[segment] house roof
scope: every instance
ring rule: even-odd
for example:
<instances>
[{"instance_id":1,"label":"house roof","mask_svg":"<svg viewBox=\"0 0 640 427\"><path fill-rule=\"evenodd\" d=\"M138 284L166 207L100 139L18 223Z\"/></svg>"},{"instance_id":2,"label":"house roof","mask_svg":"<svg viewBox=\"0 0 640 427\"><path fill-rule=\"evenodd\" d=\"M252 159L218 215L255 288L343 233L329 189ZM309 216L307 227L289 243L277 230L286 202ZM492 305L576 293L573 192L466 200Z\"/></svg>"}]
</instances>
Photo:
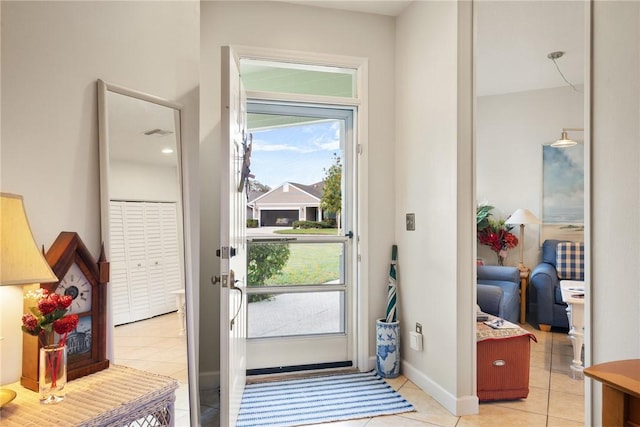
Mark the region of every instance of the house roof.
<instances>
[{"instance_id":1,"label":"house roof","mask_svg":"<svg viewBox=\"0 0 640 427\"><path fill-rule=\"evenodd\" d=\"M295 186L308 193L320 199L322 198L322 194L324 189L325 184L324 180L316 183L308 185L290 182L290 184Z\"/></svg>"},{"instance_id":2,"label":"house roof","mask_svg":"<svg viewBox=\"0 0 640 427\"><path fill-rule=\"evenodd\" d=\"M319 182L314 184L308 185L290 182L286 182L281 185L273 189L266 193L251 192L249 195L249 204L253 204L259 201L261 204L278 203L276 204L287 203L319 203L321 199L324 186L324 182ZM284 191L285 185L289 185L289 191ZM290 191L292 187L295 191Z\"/></svg>"}]
</instances>

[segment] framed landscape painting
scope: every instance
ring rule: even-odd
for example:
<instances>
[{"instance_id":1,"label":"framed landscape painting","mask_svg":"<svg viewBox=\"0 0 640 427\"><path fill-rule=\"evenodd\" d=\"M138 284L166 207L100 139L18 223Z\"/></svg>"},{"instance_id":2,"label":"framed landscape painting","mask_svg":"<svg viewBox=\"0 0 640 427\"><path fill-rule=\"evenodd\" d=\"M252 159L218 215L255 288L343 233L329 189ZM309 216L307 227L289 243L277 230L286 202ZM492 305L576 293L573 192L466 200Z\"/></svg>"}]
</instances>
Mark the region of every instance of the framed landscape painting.
<instances>
[{"instance_id":1,"label":"framed landscape painting","mask_svg":"<svg viewBox=\"0 0 640 427\"><path fill-rule=\"evenodd\" d=\"M557 148L546 145L543 146L543 184L542 207L542 223L540 237L541 243L548 239L554 239L584 242L584 144L578 144L571 147Z\"/></svg>"}]
</instances>

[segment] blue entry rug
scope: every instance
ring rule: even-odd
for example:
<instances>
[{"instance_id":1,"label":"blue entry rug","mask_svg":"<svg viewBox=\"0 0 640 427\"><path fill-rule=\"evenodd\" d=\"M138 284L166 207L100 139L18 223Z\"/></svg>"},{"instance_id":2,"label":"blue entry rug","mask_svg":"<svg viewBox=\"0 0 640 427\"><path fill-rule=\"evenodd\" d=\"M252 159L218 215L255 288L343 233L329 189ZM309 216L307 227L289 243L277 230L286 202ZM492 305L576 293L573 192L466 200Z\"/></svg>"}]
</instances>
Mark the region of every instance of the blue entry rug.
<instances>
[{"instance_id":1,"label":"blue entry rug","mask_svg":"<svg viewBox=\"0 0 640 427\"><path fill-rule=\"evenodd\" d=\"M415 411L414 407L373 371L366 373L340 374L336 375L251 384L245 387L237 423L237 427L256 427L260 426L285 427L387 415Z\"/></svg>"}]
</instances>

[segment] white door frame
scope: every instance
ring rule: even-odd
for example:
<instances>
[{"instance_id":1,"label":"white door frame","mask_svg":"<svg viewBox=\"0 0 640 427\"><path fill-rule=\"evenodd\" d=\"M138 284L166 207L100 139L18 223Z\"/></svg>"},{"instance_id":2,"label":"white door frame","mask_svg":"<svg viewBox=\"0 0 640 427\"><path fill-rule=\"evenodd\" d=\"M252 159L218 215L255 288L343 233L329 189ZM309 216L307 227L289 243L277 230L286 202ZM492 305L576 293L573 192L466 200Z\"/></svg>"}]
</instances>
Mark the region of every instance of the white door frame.
<instances>
[{"instance_id":1,"label":"white door frame","mask_svg":"<svg viewBox=\"0 0 640 427\"><path fill-rule=\"evenodd\" d=\"M284 100L303 103L352 106L357 108L357 113L354 118L354 139L356 146L357 157L355 161L356 176L354 178L357 194L354 218L358 225L358 235L354 236L354 250L356 254L354 291L355 303L353 317L355 321L352 347L355 351L354 360L358 369L364 371L372 369L374 361L369 359L369 316L368 273L368 236L364 230L368 230L368 212L361 207L367 206L368 182L368 155L367 151L368 141L368 58L272 49L235 45L231 47L239 57L260 60L348 68L356 70L356 94L353 98L343 97L308 95L247 91L247 98L268 101L280 101Z\"/></svg>"}]
</instances>

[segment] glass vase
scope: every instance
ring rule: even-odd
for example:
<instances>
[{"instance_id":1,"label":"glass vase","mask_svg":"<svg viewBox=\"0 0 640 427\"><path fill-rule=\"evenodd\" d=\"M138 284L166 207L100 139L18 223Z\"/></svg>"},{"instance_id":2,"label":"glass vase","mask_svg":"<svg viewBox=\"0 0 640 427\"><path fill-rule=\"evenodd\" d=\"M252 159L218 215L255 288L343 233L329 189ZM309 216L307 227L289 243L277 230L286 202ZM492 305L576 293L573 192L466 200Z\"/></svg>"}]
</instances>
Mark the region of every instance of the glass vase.
<instances>
[{"instance_id":1,"label":"glass vase","mask_svg":"<svg viewBox=\"0 0 640 427\"><path fill-rule=\"evenodd\" d=\"M60 402L64 399L64 388L67 382L67 349L65 345L54 344L40 348L39 359L39 386L40 402L43 404L52 404Z\"/></svg>"}]
</instances>

